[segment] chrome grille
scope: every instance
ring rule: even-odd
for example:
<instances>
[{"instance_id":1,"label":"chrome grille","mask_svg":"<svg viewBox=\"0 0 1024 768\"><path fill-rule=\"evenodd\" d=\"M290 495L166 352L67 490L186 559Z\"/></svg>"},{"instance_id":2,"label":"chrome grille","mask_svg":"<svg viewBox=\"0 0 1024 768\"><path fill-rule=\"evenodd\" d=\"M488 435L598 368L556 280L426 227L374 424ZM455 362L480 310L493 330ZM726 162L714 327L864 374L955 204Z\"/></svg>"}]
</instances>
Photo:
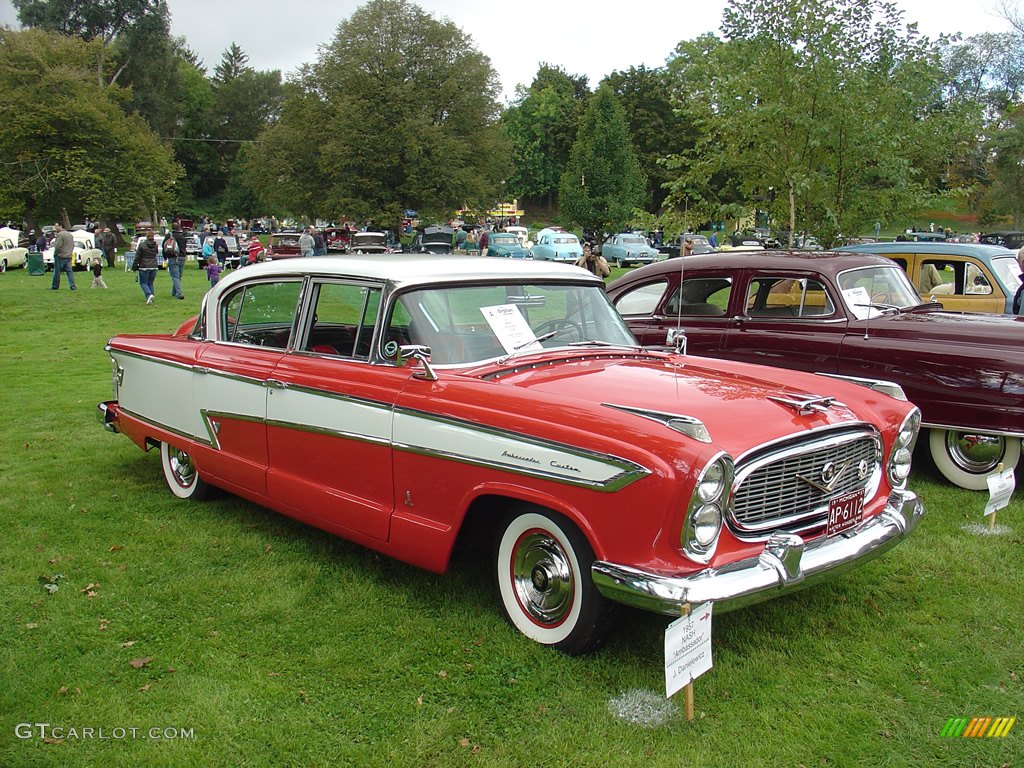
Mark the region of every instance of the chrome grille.
<instances>
[{"instance_id":1,"label":"chrome grille","mask_svg":"<svg viewBox=\"0 0 1024 768\"><path fill-rule=\"evenodd\" d=\"M828 500L852 491L866 489L873 494L881 478L881 450L879 441L873 432L857 431L831 435L761 454L737 467L737 478L730 511L730 523L739 535L754 536L779 530L802 531L825 524L828 513ZM836 476L830 483L829 470ZM866 472L861 471L863 461Z\"/></svg>"}]
</instances>

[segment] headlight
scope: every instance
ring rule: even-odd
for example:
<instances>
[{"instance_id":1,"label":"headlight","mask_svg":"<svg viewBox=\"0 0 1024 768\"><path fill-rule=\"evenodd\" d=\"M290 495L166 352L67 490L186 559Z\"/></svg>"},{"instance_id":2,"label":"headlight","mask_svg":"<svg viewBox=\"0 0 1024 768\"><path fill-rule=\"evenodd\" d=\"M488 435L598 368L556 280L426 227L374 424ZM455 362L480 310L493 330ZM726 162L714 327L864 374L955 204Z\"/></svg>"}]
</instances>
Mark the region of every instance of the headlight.
<instances>
[{"instance_id":1,"label":"headlight","mask_svg":"<svg viewBox=\"0 0 1024 768\"><path fill-rule=\"evenodd\" d=\"M702 502L707 502L712 501L720 497L726 474L724 466L722 462L716 461L706 469L697 486L697 494Z\"/></svg>"},{"instance_id":2,"label":"headlight","mask_svg":"<svg viewBox=\"0 0 1024 768\"><path fill-rule=\"evenodd\" d=\"M734 466L731 458L723 453L716 456L706 465L699 475L689 502L685 523L681 535L681 543L688 556L699 562L706 563L713 553L723 525L725 509L729 501L734 473Z\"/></svg>"},{"instance_id":3,"label":"headlight","mask_svg":"<svg viewBox=\"0 0 1024 768\"><path fill-rule=\"evenodd\" d=\"M896 437L890 456L887 469L890 483L893 487L900 488L905 485L911 469L912 456L921 421L920 411L915 408L907 416L901 425Z\"/></svg>"},{"instance_id":4,"label":"headlight","mask_svg":"<svg viewBox=\"0 0 1024 768\"><path fill-rule=\"evenodd\" d=\"M699 546L706 548L713 544L718 535L722 524L722 515L721 508L716 504L705 504L698 508L693 515L693 521L694 539Z\"/></svg>"}]
</instances>

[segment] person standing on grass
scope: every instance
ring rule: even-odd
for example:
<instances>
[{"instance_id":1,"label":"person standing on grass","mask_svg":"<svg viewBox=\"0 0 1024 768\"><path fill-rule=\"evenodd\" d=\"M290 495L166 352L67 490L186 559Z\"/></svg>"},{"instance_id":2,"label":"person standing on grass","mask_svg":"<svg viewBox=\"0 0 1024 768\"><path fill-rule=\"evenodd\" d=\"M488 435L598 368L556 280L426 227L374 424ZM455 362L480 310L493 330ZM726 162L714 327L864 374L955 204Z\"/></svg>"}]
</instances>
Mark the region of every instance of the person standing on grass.
<instances>
[{"instance_id":1,"label":"person standing on grass","mask_svg":"<svg viewBox=\"0 0 1024 768\"><path fill-rule=\"evenodd\" d=\"M1018 264L1021 274L1021 284L1016 291L1012 308L1014 314L1019 315L1024 314L1024 246L1017 253L1017 258Z\"/></svg>"},{"instance_id":2,"label":"person standing on grass","mask_svg":"<svg viewBox=\"0 0 1024 768\"><path fill-rule=\"evenodd\" d=\"M158 269L158 246L155 240L155 233L154 229L148 229L145 238L140 240L136 248L135 263L138 272L140 286L146 299L146 304L152 304L154 300L154 285L156 273Z\"/></svg>"},{"instance_id":3,"label":"person standing on grass","mask_svg":"<svg viewBox=\"0 0 1024 768\"><path fill-rule=\"evenodd\" d=\"M102 252L106 260L106 267L113 268L115 264L116 239L109 227L103 228L101 232L98 226L95 237L96 242L95 244Z\"/></svg>"},{"instance_id":4,"label":"person standing on grass","mask_svg":"<svg viewBox=\"0 0 1024 768\"><path fill-rule=\"evenodd\" d=\"M208 260L206 268L207 275L211 288L218 284L221 268L216 258L211 256Z\"/></svg>"},{"instance_id":5,"label":"person standing on grass","mask_svg":"<svg viewBox=\"0 0 1024 768\"><path fill-rule=\"evenodd\" d=\"M108 287L102 277L102 271L103 267L99 258L94 258L91 263L91 270L93 274L93 279L91 287L94 288L101 287L105 289Z\"/></svg>"},{"instance_id":6,"label":"person standing on grass","mask_svg":"<svg viewBox=\"0 0 1024 768\"><path fill-rule=\"evenodd\" d=\"M72 259L74 251L74 240L72 234L64 229L61 223L57 222L54 226L56 234L53 242L54 252L54 273L50 290L60 290L60 276L62 272L66 273L71 292L76 290L72 266Z\"/></svg>"},{"instance_id":7,"label":"person standing on grass","mask_svg":"<svg viewBox=\"0 0 1024 768\"><path fill-rule=\"evenodd\" d=\"M306 228L301 235L298 242L301 256L304 257L311 257L314 255L315 241L311 233L309 228Z\"/></svg>"},{"instance_id":8,"label":"person standing on grass","mask_svg":"<svg viewBox=\"0 0 1024 768\"><path fill-rule=\"evenodd\" d=\"M172 298L185 299L180 285L186 257L186 253L173 233L169 233L163 238L162 251L172 283Z\"/></svg>"}]
</instances>

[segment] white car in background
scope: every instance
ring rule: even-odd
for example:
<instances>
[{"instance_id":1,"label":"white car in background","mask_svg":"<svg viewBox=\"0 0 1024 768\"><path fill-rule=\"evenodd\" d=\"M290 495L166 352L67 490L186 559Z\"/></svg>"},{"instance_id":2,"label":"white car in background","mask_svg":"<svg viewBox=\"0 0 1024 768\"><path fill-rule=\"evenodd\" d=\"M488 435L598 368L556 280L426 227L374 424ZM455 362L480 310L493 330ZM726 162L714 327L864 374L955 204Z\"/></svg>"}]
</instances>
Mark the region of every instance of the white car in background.
<instances>
[{"instance_id":1,"label":"white car in background","mask_svg":"<svg viewBox=\"0 0 1024 768\"><path fill-rule=\"evenodd\" d=\"M72 259L72 270L77 271L86 271L93 258L102 258L102 251L95 247L94 233L81 230L72 230L70 233L74 240L74 249ZM54 249L52 243L43 253L43 261L47 271L51 271L54 266Z\"/></svg>"},{"instance_id":2,"label":"white car in background","mask_svg":"<svg viewBox=\"0 0 1024 768\"><path fill-rule=\"evenodd\" d=\"M10 268L20 268L25 266L27 259L27 248L19 247L21 231L3 226L0 230L0 272L4 272Z\"/></svg>"}]
</instances>

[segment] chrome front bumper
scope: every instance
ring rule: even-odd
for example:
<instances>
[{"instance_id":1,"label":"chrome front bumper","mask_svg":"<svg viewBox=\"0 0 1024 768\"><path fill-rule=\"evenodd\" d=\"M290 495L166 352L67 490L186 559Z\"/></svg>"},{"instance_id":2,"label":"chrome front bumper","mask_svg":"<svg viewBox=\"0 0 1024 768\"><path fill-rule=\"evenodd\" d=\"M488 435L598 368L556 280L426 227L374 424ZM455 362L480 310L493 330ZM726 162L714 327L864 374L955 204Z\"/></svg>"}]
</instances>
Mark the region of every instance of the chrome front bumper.
<instances>
[{"instance_id":1,"label":"chrome front bumper","mask_svg":"<svg viewBox=\"0 0 1024 768\"><path fill-rule=\"evenodd\" d=\"M114 412L109 406L117 401L110 401L97 404L96 419L108 431L115 433L120 433L116 423L116 416Z\"/></svg>"},{"instance_id":2,"label":"chrome front bumper","mask_svg":"<svg viewBox=\"0 0 1024 768\"><path fill-rule=\"evenodd\" d=\"M637 608L670 615L679 615L682 606L714 601L716 612L731 610L779 596L817 583L877 557L899 543L917 526L925 510L915 493L904 490L893 490L882 513L846 533L806 543L796 534L780 533L771 536L758 556L717 568L709 568L689 576L676 577L643 571L632 567L601 561L595 562L592 567L593 580L601 594L608 598Z\"/></svg>"}]
</instances>

